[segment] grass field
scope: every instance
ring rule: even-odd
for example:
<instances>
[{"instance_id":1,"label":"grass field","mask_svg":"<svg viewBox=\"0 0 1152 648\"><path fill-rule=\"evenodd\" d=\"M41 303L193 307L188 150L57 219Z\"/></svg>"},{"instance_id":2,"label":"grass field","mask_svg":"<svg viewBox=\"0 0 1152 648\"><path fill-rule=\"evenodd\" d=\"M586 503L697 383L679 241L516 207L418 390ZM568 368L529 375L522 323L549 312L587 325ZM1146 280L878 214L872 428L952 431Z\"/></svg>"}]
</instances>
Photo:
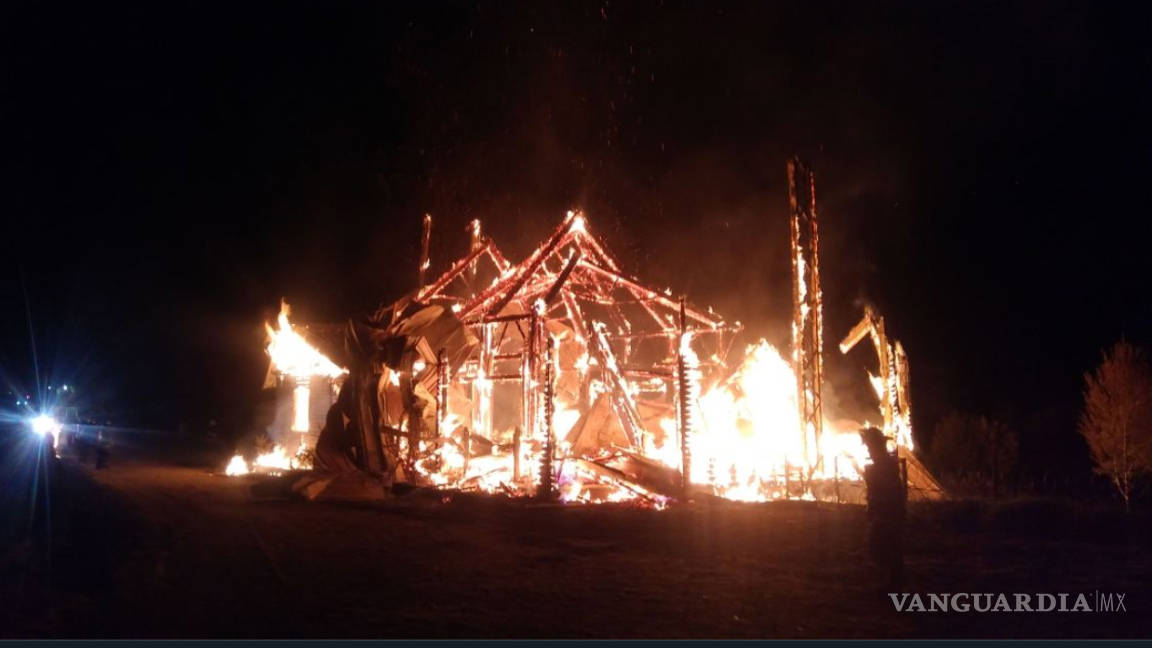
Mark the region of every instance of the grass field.
<instances>
[{"instance_id":1,"label":"grass field","mask_svg":"<svg viewBox=\"0 0 1152 648\"><path fill-rule=\"evenodd\" d=\"M66 463L51 476L51 524L24 538L29 500L13 474L4 501L9 530L0 560L5 605L0 607L0 634L9 637L584 637L619 638L670 637L1152 637L1152 569L1147 518L1051 501L955 502L913 507L907 530L907 592L1127 592L1125 613L897 613L866 561L864 512L860 507L791 502L753 505L707 504L657 511L621 506L547 506L474 495L413 494L371 504L322 503L253 495L253 478L230 479L159 458L118 458L103 472Z\"/></svg>"}]
</instances>

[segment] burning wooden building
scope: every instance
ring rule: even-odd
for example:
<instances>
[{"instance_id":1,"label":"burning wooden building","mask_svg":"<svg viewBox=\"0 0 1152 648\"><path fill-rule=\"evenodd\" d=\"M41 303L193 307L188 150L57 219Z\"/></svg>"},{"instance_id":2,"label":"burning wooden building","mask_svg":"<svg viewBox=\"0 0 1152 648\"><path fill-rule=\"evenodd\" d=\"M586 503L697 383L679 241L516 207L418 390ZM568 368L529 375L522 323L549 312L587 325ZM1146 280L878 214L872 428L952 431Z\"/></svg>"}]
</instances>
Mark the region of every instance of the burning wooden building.
<instances>
[{"instance_id":1,"label":"burning wooden building","mask_svg":"<svg viewBox=\"0 0 1152 648\"><path fill-rule=\"evenodd\" d=\"M794 161L789 167L791 189L794 324L791 363L765 341L740 345L741 324L626 275L583 213L570 210L552 233L523 261L512 264L474 221L470 251L433 281L425 284L431 217L425 217L418 290L399 301L348 323L344 340L348 371L312 359L304 370L278 363L283 380L294 380L299 395L305 374L343 380L340 397L329 411L315 450L316 468L326 472L362 471L409 483L596 502L628 499L661 504L668 499L712 496L751 501L785 498L841 498L858 482L867 456L855 429L837 431L824 421L820 395L822 380L822 310L814 190L811 173ZM881 399L886 433L913 463L905 375L883 366ZM309 394L293 400L301 428L313 404ZM863 336L854 331L845 349ZM890 406L884 398L896 397L902 405ZM281 331L292 329L282 314ZM280 331L268 329L277 345Z\"/></svg>"}]
</instances>

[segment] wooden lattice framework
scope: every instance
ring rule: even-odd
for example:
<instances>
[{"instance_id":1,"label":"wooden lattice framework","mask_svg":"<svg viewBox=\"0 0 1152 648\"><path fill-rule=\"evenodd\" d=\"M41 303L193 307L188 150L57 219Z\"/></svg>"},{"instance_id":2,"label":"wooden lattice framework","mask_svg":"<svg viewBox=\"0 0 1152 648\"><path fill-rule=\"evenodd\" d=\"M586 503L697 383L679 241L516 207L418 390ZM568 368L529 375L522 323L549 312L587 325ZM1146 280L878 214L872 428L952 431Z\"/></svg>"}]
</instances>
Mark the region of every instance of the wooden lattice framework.
<instances>
[{"instance_id":1,"label":"wooden lattice framework","mask_svg":"<svg viewBox=\"0 0 1152 648\"><path fill-rule=\"evenodd\" d=\"M619 264L591 232L585 216L578 212L569 212L553 233L518 266L508 262L491 239L481 236L478 222L469 227L474 235L470 253L452 265L442 276L417 292L416 302L449 306L480 342L476 352L452 375L443 377L468 387L471 402L470 431L491 438L493 433L492 386L511 381L520 384L520 416L517 439L543 439L545 425L545 360L548 335L561 346L576 344L594 370L581 369L579 402L590 405L589 390L600 389L608 398L633 450L643 453L658 431L646 422L644 412L662 406L674 412L680 392L677 374L682 341L686 336L698 358L703 383L720 376L740 324L729 324L709 309L698 308L624 275ZM557 360L557 375L572 374L575 368Z\"/></svg>"},{"instance_id":2,"label":"wooden lattice framework","mask_svg":"<svg viewBox=\"0 0 1152 648\"><path fill-rule=\"evenodd\" d=\"M791 257L793 286L792 363L797 378L797 403L803 441L803 449L808 466L808 476L821 469L822 458L820 449L823 432L823 418L821 389L823 382L823 323L822 294L819 269L819 241L814 178L813 172L796 157L788 162L791 244Z\"/></svg>"}]
</instances>

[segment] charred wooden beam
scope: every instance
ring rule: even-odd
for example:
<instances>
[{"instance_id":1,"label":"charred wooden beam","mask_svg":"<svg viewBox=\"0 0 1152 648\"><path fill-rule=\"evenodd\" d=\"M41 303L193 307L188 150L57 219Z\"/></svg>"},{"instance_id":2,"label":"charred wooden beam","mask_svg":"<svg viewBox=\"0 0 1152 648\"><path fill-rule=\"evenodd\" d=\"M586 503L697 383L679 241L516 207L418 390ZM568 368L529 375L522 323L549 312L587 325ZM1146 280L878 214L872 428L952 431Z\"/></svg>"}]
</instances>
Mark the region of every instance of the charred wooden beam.
<instances>
[{"instance_id":1,"label":"charred wooden beam","mask_svg":"<svg viewBox=\"0 0 1152 648\"><path fill-rule=\"evenodd\" d=\"M520 434L527 434L529 439L534 438L536 425L536 393L535 389L537 340L540 328L538 315L534 312L526 336L522 330L523 340L523 351L520 355L521 365L521 424L517 429L517 437L514 441L514 478L517 482L520 477ZM521 324L517 323L518 329Z\"/></svg>"},{"instance_id":2,"label":"charred wooden beam","mask_svg":"<svg viewBox=\"0 0 1152 648\"><path fill-rule=\"evenodd\" d=\"M481 221L478 219L473 219L469 225L469 229L471 238L470 247L470 252L482 252L483 240L481 232ZM468 266L469 279L470 283L474 284L477 274L478 266L475 260Z\"/></svg>"},{"instance_id":3,"label":"charred wooden beam","mask_svg":"<svg viewBox=\"0 0 1152 648\"><path fill-rule=\"evenodd\" d=\"M594 255L598 257L602 263L610 269L616 272L620 272L620 269L612 258L599 243L595 236L590 233L587 228L587 223L582 213L571 214L573 221L573 230L579 237L582 243L592 248Z\"/></svg>"},{"instance_id":4,"label":"charred wooden beam","mask_svg":"<svg viewBox=\"0 0 1152 648\"><path fill-rule=\"evenodd\" d=\"M575 458L573 462L577 469L589 474L597 480L617 488L626 490L648 501L655 501L658 497L654 493L631 479L626 473L616 468L610 467L598 462L582 458Z\"/></svg>"},{"instance_id":5,"label":"charred wooden beam","mask_svg":"<svg viewBox=\"0 0 1152 648\"><path fill-rule=\"evenodd\" d=\"M678 388L677 392L679 420L679 436L681 455L681 476L682 498L687 499L690 491L691 475L691 453L690 449L691 423L691 398L692 392L685 353L685 345L691 344L686 329L685 300L681 297L679 314L680 336L680 342L677 355L677 380Z\"/></svg>"},{"instance_id":6,"label":"charred wooden beam","mask_svg":"<svg viewBox=\"0 0 1152 648\"><path fill-rule=\"evenodd\" d=\"M504 290L503 296L496 300L491 307L483 308L488 315L498 315L503 308L515 298L520 290L553 251L561 246L569 238L562 233L539 252L535 260L528 264L518 273ZM481 302L482 307L485 302Z\"/></svg>"},{"instance_id":7,"label":"charred wooden beam","mask_svg":"<svg viewBox=\"0 0 1152 648\"><path fill-rule=\"evenodd\" d=\"M675 340L679 334L678 329L665 330L638 333L608 334L609 339L614 340L640 340L662 338ZM694 337L699 337L712 334L733 333L739 332L743 330L742 326L729 325L718 327L689 327L686 331Z\"/></svg>"},{"instance_id":8,"label":"charred wooden beam","mask_svg":"<svg viewBox=\"0 0 1152 648\"><path fill-rule=\"evenodd\" d=\"M839 348L842 353L847 353L866 336L875 329L875 323L870 308L866 307L865 314L859 322L854 326L840 343Z\"/></svg>"},{"instance_id":9,"label":"charred wooden beam","mask_svg":"<svg viewBox=\"0 0 1152 648\"><path fill-rule=\"evenodd\" d=\"M894 347L894 363L897 396L899 401L899 411L903 419L903 423L907 428L910 434L912 428L910 394L910 381L908 360L901 342L896 341Z\"/></svg>"},{"instance_id":10,"label":"charred wooden beam","mask_svg":"<svg viewBox=\"0 0 1152 648\"><path fill-rule=\"evenodd\" d=\"M510 322L531 319L533 313L524 313L522 314L513 314L493 316L484 317L484 318L467 322L468 324L485 323Z\"/></svg>"},{"instance_id":11,"label":"charred wooden beam","mask_svg":"<svg viewBox=\"0 0 1152 648\"><path fill-rule=\"evenodd\" d=\"M678 303L674 300L609 270L597 266L583 259L578 264L583 268L628 288L630 290L643 294L646 298L670 309L675 312L679 307ZM710 326L715 325L719 326L723 323L718 317L701 312L691 308L686 308L686 315L700 322Z\"/></svg>"},{"instance_id":12,"label":"charred wooden beam","mask_svg":"<svg viewBox=\"0 0 1152 648\"><path fill-rule=\"evenodd\" d=\"M436 383L437 397L436 428L436 435L437 439L442 438L446 432L444 429L448 406L449 380L449 369L445 358L446 350L442 347L437 354L437 379Z\"/></svg>"},{"instance_id":13,"label":"charred wooden beam","mask_svg":"<svg viewBox=\"0 0 1152 648\"><path fill-rule=\"evenodd\" d=\"M553 303L556 297L576 266L582 256L578 249L570 258L543 299L543 303L546 305Z\"/></svg>"},{"instance_id":14,"label":"charred wooden beam","mask_svg":"<svg viewBox=\"0 0 1152 648\"><path fill-rule=\"evenodd\" d=\"M419 291L416 299L421 302L438 293L470 267L479 256L486 251L494 249L494 243L490 240L485 240L478 249L473 249L469 254L454 265L432 284Z\"/></svg>"},{"instance_id":15,"label":"charred wooden beam","mask_svg":"<svg viewBox=\"0 0 1152 648\"><path fill-rule=\"evenodd\" d=\"M523 381L526 377L521 373L506 373L502 374L494 374L485 378L493 382Z\"/></svg>"},{"instance_id":16,"label":"charred wooden beam","mask_svg":"<svg viewBox=\"0 0 1152 648\"><path fill-rule=\"evenodd\" d=\"M789 193L793 312L792 339L792 362L797 382L797 402L805 460L811 474L819 469L822 459L820 445L823 429L822 400L823 364L822 294L819 271L819 241L814 179L814 173L796 157L787 164Z\"/></svg>"},{"instance_id":17,"label":"charred wooden beam","mask_svg":"<svg viewBox=\"0 0 1152 648\"><path fill-rule=\"evenodd\" d=\"M511 264L494 245L486 247L485 251L499 271L503 272L512 265Z\"/></svg>"},{"instance_id":18,"label":"charred wooden beam","mask_svg":"<svg viewBox=\"0 0 1152 648\"><path fill-rule=\"evenodd\" d=\"M462 310L462 316L467 316L478 309L488 314L498 314L505 304L513 298L519 289L555 249L559 248L569 238L573 217L570 213L544 244L533 253L511 276L501 279L471 300ZM498 308L490 308L488 304L501 295Z\"/></svg>"},{"instance_id":19,"label":"charred wooden beam","mask_svg":"<svg viewBox=\"0 0 1152 648\"><path fill-rule=\"evenodd\" d=\"M553 425L554 411L554 383L555 343L552 337L548 336L546 351L543 381L544 399L544 430L545 434L540 467L540 483L539 494L542 499L551 499L553 495L553 463L555 451L555 437Z\"/></svg>"},{"instance_id":20,"label":"charred wooden beam","mask_svg":"<svg viewBox=\"0 0 1152 648\"><path fill-rule=\"evenodd\" d=\"M589 348L597 358L603 372L608 378L612 402L632 446L644 451L644 429L634 403L629 392L627 383L619 372L619 367L604 332L604 326L601 324L593 328Z\"/></svg>"},{"instance_id":21,"label":"charred wooden beam","mask_svg":"<svg viewBox=\"0 0 1152 648\"><path fill-rule=\"evenodd\" d=\"M628 367L622 368L622 373L630 375L635 375L645 377L668 379L673 378L677 375L674 371L668 370L658 370Z\"/></svg>"},{"instance_id":22,"label":"charred wooden beam","mask_svg":"<svg viewBox=\"0 0 1152 648\"><path fill-rule=\"evenodd\" d=\"M847 353L866 336L870 337L877 355L880 404L884 434L899 444L907 444L910 440L910 407L908 403L907 376L907 360L901 347L894 349L886 333L884 318L880 316L869 306L865 306L862 318L853 328L840 344L841 353ZM902 417L901 425L897 425L896 416Z\"/></svg>"},{"instance_id":23,"label":"charred wooden beam","mask_svg":"<svg viewBox=\"0 0 1152 648\"><path fill-rule=\"evenodd\" d=\"M429 250L432 225L432 219L430 214L425 214L423 220L422 226L421 249L418 275L417 290L421 291L424 287L426 277L426 273L430 265Z\"/></svg>"}]
</instances>

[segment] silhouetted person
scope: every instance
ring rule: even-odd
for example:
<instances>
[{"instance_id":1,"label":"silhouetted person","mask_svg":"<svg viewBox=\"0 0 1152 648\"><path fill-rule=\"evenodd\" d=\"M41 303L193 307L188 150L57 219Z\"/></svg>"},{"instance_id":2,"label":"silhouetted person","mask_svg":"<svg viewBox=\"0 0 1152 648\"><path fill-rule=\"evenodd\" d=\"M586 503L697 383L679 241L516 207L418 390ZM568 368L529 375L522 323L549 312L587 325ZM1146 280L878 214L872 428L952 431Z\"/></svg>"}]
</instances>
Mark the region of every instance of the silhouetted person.
<instances>
[{"instance_id":1,"label":"silhouetted person","mask_svg":"<svg viewBox=\"0 0 1152 648\"><path fill-rule=\"evenodd\" d=\"M96 456L95 461L95 468L99 470L107 467L110 456L110 442L104 435L102 429L98 434L95 451Z\"/></svg>"},{"instance_id":2,"label":"silhouetted person","mask_svg":"<svg viewBox=\"0 0 1152 648\"><path fill-rule=\"evenodd\" d=\"M887 573L888 581L886 585L889 591L902 582L903 563L902 540L905 511L905 495L897 459L888 452L886 438L878 428L865 428L859 432L873 462L865 468L864 478L867 489L867 512L869 528L868 541L870 555L875 564Z\"/></svg>"}]
</instances>

